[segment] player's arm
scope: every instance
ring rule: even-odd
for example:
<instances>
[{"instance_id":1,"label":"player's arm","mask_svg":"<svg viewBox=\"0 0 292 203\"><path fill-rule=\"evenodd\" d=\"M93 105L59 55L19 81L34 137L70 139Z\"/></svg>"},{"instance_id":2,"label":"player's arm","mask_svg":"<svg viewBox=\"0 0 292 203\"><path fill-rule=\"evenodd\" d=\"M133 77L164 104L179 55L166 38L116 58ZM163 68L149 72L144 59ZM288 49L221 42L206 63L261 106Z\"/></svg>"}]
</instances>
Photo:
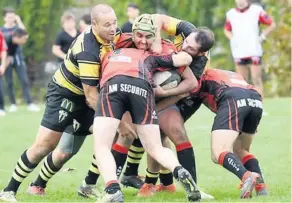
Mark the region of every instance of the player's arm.
<instances>
[{"instance_id":1,"label":"player's arm","mask_svg":"<svg viewBox=\"0 0 292 203\"><path fill-rule=\"evenodd\" d=\"M166 98L163 99L156 104L156 111L158 112L164 109L165 109L170 106L175 104L180 100L185 97L189 96L189 93L186 93L184 94L173 96Z\"/></svg>"},{"instance_id":2,"label":"player's arm","mask_svg":"<svg viewBox=\"0 0 292 203\"><path fill-rule=\"evenodd\" d=\"M65 53L61 50L62 36L63 38L62 33L60 33L57 37L55 43L52 47L52 53L59 58L64 59L66 55L66 53Z\"/></svg>"},{"instance_id":3,"label":"player's arm","mask_svg":"<svg viewBox=\"0 0 292 203\"><path fill-rule=\"evenodd\" d=\"M98 91L99 77L100 63L100 59L95 57L92 53L88 52L82 52L78 54L77 55L77 59L80 75L80 80L81 80L84 91L85 96L88 103L90 107L96 110L98 99Z\"/></svg>"},{"instance_id":4,"label":"player's arm","mask_svg":"<svg viewBox=\"0 0 292 203\"><path fill-rule=\"evenodd\" d=\"M18 28L15 32L12 37L12 40L13 44L22 45L24 45L27 41L29 37L29 36L26 30L19 28Z\"/></svg>"},{"instance_id":5,"label":"player's arm","mask_svg":"<svg viewBox=\"0 0 292 203\"><path fill-rule=\"evenodd\" d=\"M260 37L261 42L262 41L265 40L268 35L276 28L276 24L272 18L273 17L269 16L261 7L261 11L259 15L259 23L269 26L265 29L264 29Z\"/></svg>"},{"instance_id":6,"label":"player's arm","mask_svg":"<svg viewBox=\"0 0 292 203\"><path fill-rule=\"evenodd\" d=\"M153 14L155 17L155 21L157 25L157 34L160 34L156 36L160 36L161 31L163 31L167 34L171 36L176 36L182 34L185 36L186 36L189 34L196 28L192 23L175 18L166 15L160 14Z\"/></svg>"},{"instance_id":7,"label":"player's arm","mask_svg":"<svg viewBox=\"0 0 292 203\"><path fill-rule=\"evenodd\" d=\"M183 72L182 71L182 75L181 75L183 80L181 81L177 87L169 89L170 90L163 90L162 87L159 91L159 94L156 90L155 94L158 97L167 97L187 93L198 87L198 82L195 76L192 72L192 70L188 67L187 66Z\"/></svg>"}]
</instances>

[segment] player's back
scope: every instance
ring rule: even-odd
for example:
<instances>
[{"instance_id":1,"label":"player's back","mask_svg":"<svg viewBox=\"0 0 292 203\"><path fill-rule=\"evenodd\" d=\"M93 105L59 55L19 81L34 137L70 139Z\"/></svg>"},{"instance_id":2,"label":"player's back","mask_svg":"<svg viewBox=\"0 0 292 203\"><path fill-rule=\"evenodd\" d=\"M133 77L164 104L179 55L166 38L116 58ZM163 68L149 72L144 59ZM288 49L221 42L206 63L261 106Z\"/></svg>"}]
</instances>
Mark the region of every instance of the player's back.
<instances>
[{"instance_id":1,"label":"player's back","mask_svg":"<svg viewBox=\"0 0 292 203\"><path fill-rule=\"evenodd\" d=\"M112 52L107 54L102 62L102 76L100 84L102 87L104 83L111 78L118 75L125 75L127 76L149 80L151 76L150 74L150 70L147 69L144 63L144 61L150 54L146 51L133 48L121 48L123 49L118 49Z\"/></svg>"}]
</instances>

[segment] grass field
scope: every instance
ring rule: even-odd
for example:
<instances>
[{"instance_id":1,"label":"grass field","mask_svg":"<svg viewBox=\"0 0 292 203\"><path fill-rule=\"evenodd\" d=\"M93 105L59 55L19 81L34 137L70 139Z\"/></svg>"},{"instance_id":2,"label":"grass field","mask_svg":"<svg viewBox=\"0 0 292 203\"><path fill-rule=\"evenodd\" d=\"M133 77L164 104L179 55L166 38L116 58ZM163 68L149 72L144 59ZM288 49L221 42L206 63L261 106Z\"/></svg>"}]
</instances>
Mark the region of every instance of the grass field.
<instances>
[{"instance_id":1,"label":"grass field","mask_svg":"<svg viewBox=\"0 0 292 203\"><path fill-rule=\"evenodd\" d=\"M261 124L251 150L258 157L267 184L269 188L269 197L255 197L251 200L239 200L239 191L237 188L240 182L236 177L211 161L210 156L210 131L214 115L205 108L201 108L197 114L186 124L189 136L192 141L195 151L197 163L198 179L199 186L205 191L211 194L215 197L215 201L232 202L238 201L275 202L291 202L291 100L286 98L280 99L266 99L264 103L265 111L269 114L263 118ZM31 113L26 111L24 106L16 113L12 113L0 119L0 189L3 189L12 174L12 170L21 153L30 146L35 137L42 114L43 113ZM80 183L83 179L91 162L92 152L92 137L89 136L79 154L66 164L64 168L76 168L76 170L69 172L60 172L52 179L47 188L47 195L44 197L29 196L26 192L27 186L38 175L39 167L24 181L17 196L18 200L24 202L41 201L76 202L87 201L94 202L94 200L84 200L76 195L76 190ZM146 198L140 199L135 196L137 191L127 188L123 188L126 201L145 202L159 201L164 202L185 201L185 197L183 192L180 187L178 192L174 194L161 193L152 198ZM140 173L145 175L145 158L140 168ZM99 180L99 184L103 184L103 180Z\"/></svg>"}]
</instances>

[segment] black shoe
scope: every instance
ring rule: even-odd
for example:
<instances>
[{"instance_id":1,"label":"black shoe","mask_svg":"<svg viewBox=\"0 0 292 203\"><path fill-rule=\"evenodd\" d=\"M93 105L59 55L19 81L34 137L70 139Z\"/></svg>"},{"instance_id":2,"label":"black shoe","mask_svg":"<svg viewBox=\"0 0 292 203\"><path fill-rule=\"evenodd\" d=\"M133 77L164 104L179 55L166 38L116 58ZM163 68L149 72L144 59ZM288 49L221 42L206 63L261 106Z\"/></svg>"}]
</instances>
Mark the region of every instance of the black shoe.
<instances>
[{"instance_id":1,"label":"black shoe","mask_svg":"<svg viewBox=\"0 0 292 203\"><path fill-rule=\"evenodd\" d=\"M129 176L123 175L121 178L121 184L127 187L131 187L139 190L143 185L144 183L144 181L137 176Z\"/></svg>"},{"instance_id":2,"label":"black shoe","mask_svg":"<svg viewBox=\"0 0 292 203\"><path fill-rule=\"evenodd\" d=\"M196 184L192 178L189 172L185 169L184 168L180 168L178 171L178 175L177 179L183 186L185 190L187 195L188 201L192 202L196 202L201 200L201 195L199 190Z\"/></svg>"}]
</instances>

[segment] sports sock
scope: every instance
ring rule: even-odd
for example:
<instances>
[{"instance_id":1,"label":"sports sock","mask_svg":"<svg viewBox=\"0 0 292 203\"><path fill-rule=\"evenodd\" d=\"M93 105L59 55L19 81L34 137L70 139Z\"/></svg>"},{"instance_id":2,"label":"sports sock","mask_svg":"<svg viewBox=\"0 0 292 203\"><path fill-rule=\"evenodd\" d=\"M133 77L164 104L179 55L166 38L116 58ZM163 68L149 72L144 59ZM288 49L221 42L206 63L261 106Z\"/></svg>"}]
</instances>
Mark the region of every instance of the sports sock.
<instances>
[{"instance_id":1,"label":"sports sock","mask_svg":"<svg viewBox=\"0 0 292 203\"><path fill-rule=\"evenodd\" d=\"M186 142L176 145L177 156L180 164L182 165L182 167L186 169L191 175L194 181L197 183L196 166L195 157L194 153L193 148L190 142Z\"/></svg>"},{"instance_id":2,"label":"sports sock","mask_svg":"<svg viewBox=\"0 0 292 203\"><path fill-rule=\"evenodd\" d=\"M128 153L127 164L124 174L124 175L129 176L136 176L138 175L138 171L139 165L144 153L144 149L139 139L135 139L131 147L130 148Z\"/></svg>"},{"instance_id":3,"label":"sports sock","mask_svg":"<svg viewBox=\"0 0 292 203\"><path fill-rule=\"evenodd\" d=\"M40 186L40 187L45 188L47 183L61 168L62 167L56 167L53 162L52 157L52 153L50 153L46 158L44 162L40 172L36 180L37 181L34 181L33 185Z\"/></svg>"},{"instance_id":4,"label":"sports sock","mask_svg":"<svg viewBox=\"0 0 292 203\"><path fill-rule=\"evenodd\" d=\"M34 169L37 165L38 164L33 164L28 160L27 153L26 155L27 150L25 150L18 161L14 169L13 175L12 176L7 186L7 187L4 188L4 191L12 191L16 193L19 187L22 182Z\"/></svg>"}]
</instances>

